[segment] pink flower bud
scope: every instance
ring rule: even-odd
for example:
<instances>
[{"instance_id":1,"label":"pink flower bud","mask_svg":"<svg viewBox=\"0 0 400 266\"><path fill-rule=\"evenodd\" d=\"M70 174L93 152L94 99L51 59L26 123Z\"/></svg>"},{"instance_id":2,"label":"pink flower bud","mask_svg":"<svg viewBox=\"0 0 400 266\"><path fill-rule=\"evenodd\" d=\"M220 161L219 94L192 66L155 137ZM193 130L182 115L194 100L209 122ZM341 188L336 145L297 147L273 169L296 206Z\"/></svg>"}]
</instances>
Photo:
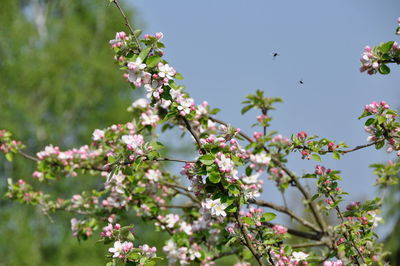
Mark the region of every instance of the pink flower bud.
<instances>
[{"instance_id":1,"label":"pink flower bud","mask_svg":"<svg viewBox=\"0 0 400 266\"><path fill-rule=\"evenodd\" d=\"M364 47L364 51L367 52L371 52L372 50L372 48L371 47L367 45L367 46Z\"/></svg>"},{"instance_id":2,"label":"pink flower bud","mask_svg":"<svg viewBox=\"0 0 400 266\"><path fill-rule=\"evenodd\" d=\"M161 40L164 36L162 32L157 32L155 35L155 37L159 40Z\"/></svg>"},{"instance_id":3,"label":"pink flower bud","mask_svg":"<svg viewBox=\"0 0 400 266\"><path fill-rule=\"evenodd\" d=\"M118 38L121 39L125 39L126 35L126 33L124 32L118 32L117 35Z\"/></svg>"},{"instance_id":4,"label":"pink flower bud","mask_svg":"<svg viewBox=\"0 0 400 266\"><path fill-rule=\"evenodd\" d=\"M306 132L302 131L300 131L297 135L300 139L304 139L308 136Z\"/></svg>"}]
</instances>

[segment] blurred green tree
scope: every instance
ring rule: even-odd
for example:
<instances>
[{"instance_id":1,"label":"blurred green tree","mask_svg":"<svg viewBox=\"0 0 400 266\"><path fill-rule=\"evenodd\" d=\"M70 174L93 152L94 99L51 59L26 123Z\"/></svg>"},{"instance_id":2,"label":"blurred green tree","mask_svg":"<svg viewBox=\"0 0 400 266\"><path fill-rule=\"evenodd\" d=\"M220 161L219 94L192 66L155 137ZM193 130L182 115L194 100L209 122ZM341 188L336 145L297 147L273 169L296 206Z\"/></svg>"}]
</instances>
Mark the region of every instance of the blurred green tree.
<instances>
[{"instance_id":1,"label":"blurred green tree","mask_svg":"<svg viewBox=\"0 0 400 266\"><path fill-rule=\"evenodd\" d=\"M49 143L57 144L64 148L80 145L90 141L91 132L96 128L102 128L114 123L129 121L130 117L126 110L132 99L132 93L127 89L120 72L112 64L113 53L107 44L109 39L113 38L116 32L124 28L123 21L116 9L107 7L107 1L85 0L0 0L0 127L13 131L17 138L25 142L29 148L28 152L35 153ZM50 223L49 219L31 208L10 202L2 198L0 202L0 265L104 265L104 246L94 244L95 240L79 243L72 237L68 227L70 216L57 216L54 223ZM29 178L34 165L26 161L17 159L13 166L0 157L0 193L4 195L7 177L18 178ZM71 196L77 183L72 179L63 181L53 192ZM88 177L84 182L84 186L99 186L100 182ZM132 17L132 10L128 10L128 16Z\"/></svg>"}]
</instances>

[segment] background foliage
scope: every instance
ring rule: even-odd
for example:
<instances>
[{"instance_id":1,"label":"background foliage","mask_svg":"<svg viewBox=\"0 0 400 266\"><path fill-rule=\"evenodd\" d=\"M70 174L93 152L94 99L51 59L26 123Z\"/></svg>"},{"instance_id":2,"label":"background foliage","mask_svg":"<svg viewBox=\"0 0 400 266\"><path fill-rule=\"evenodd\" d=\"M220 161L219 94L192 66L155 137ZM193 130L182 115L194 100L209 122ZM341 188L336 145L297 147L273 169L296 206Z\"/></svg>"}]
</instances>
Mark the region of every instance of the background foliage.
<instances>
[{"instance_id":1,"label":"background foliage","mask_svg":"<svg viewBox=\"0 0 400 266\"><path fill-rule=\"evenodd\" d=\"M107 43L117 31L124 27L118 11L107 7L106 1L86 0L79 1L65 0L44 1L40 0L2 0L0 4L0 22L1 26L0 43L0 127L13 131L17 137L28 144L30 153L35 153L49 143L57 144L64 148L80 145L89 141L93 129L107 126L113 123L126 122L129 118L126 108L131 103L132 93L127 89L119 71L112 63L113 54ZM0 265L104 265L104 247L91 241L79 243L73 238L69 229L69 215L57 215L53 224L38 211L32 208L8 201L2 197L0 204ZM0 193L4 195L7 177L24 178L31 175L33 166L30 162L17 158L14 164L6 163L3 156L0 160ZM67 180L56 187L54 193L73 193L77 180ZM92 178L79 180L79 184L88 187L96 186L98 182ZM134 12L129 9L129 16Z\"/></svg>"}]
</instances>

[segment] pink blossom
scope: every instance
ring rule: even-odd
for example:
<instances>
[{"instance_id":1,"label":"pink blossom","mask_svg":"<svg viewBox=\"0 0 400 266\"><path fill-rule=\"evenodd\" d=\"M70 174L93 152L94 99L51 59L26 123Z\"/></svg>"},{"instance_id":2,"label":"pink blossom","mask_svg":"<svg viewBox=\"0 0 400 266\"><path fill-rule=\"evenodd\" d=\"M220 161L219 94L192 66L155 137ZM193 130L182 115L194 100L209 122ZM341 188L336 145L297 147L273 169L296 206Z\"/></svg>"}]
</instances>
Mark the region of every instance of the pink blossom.
<instances>
[{"instance_id":1,"label":"pink blossom","mask_svg":"<svg viewBox=\"0 0 400 266\"><path fill-rule=\"evenodd\" d=\"M275 232L277 235L281 235L286 233L289 230L285 227L280 225L274 225L272 228Z\"/></svg>"}]
</instances>

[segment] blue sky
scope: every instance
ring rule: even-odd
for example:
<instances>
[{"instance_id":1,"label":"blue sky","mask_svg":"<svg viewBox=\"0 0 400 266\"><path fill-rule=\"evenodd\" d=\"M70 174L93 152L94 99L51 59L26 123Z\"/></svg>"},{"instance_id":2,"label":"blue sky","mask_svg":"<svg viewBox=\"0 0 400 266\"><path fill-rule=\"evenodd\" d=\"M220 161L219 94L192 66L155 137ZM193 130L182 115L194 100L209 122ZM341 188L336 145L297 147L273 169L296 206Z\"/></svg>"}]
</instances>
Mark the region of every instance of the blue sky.
<instances>
[{"instance_id":1,"label":"blue sky","mask_svg":"<svg viewBox=\"0 0 400 266\"><path fill-rule=\"evenodd\" d=\"M164 32L166 59L185 77L183 83L196 102L208 101L212 107L220 107L222 111L218 117L249 133L254 131L250 126L255 120L255 112L240 116L240 103L246 95L258 89L264 90L266 95L283 98L284 104L277 104L278 110L270 113L274 118L271 129L288 136L301 130L338 141L342 140L352 146L366 143L367 134L363 130L363 121L356 120L365 105L375 100L385 100L394 107L400 106L400 68L393 65L391 74L387 76L376 75L372 76L359 72L359 58L365 45L376 45L383 41L400 40L394 33L397 18L400 14L400 0L374 1L367 0L307 1L269 1L263 0L241 1L237 0L201 1L162 1L136 0L124 1L135 7L141 27L148 33ZM371 148L347 155L340 161L324 159L322 164L330 168L343 170L343 189L351 193L350 199L370 199L377 190L373 187L374 177L368 164L387 160L395 156ZM298 174L313 170L317 163L313 161L302 161L297 153L288 164ZM264 199L280 201L280 195L269 184ZM281 55L272 61L272 52L277 52ZM299 84L299 80L303 80L304 84Z\"/></svg>"}]
</instances>

